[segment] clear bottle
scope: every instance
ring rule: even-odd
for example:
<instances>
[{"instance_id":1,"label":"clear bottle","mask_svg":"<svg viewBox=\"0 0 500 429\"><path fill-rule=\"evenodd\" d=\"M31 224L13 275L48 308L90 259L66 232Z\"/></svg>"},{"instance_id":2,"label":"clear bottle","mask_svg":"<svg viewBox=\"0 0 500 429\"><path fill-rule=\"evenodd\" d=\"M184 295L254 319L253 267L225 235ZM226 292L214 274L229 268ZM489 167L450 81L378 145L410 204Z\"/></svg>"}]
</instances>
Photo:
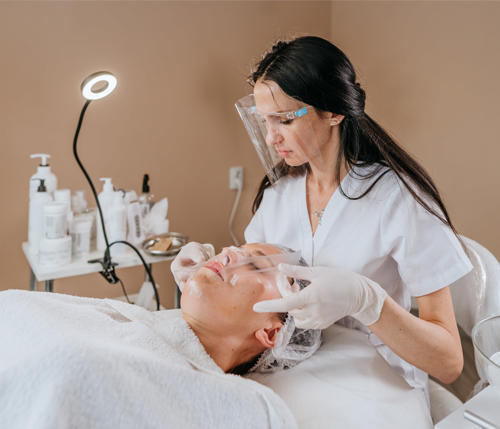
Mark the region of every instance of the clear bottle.
<instances>
[{"instance_id":1,"label":"clear bottle","mask_svg":"<svg viewBox=\"0 0 500 429\"><path fill-rule=\"evenodd\" d=\"M34 158L41 158L41 163L38 167L37 172L31 177L30 182L30 198L36 193L39 186L39 182L33 179L43 179L45 182L46 193L47 192L52 195L57 188L57 178L54 173L51 172L51 167L47 164L47 160L51 156L47 154L34 154L29 157Z\"/></svg>"},{"instance_id":2,"label":"clear bottle","mask_svg":"<svg viewBox=\"0 0 500 429\"><path fill-rule=\"evenodd\" d=\"M44 207L46 203L54 201L51 194L47 192L45 185L45 179L31 179L35 182L40 182L34 195L30 198L29 211L28 245L30 253L34 254L38 254L39 250L39 245L44 233Z\"/></svg>"},{"instance_id":3,"label":"clear bottle","mask_svg":"<svg viewBox=\"0 0 500 429\"><path fill-rule=\"evenodd\" d=\"M108 211L114 200L114 194L115 194L111 178L101 178L100 180L105 182L103 186L103 190L98 196L99 203L103 214L104 222L107 234L109 233L108 220ZM100 216L98 209L96 213L97 239L97 250L102 251L106 250L106 244ZM111 242L108 236L108 242L111 243Z\"/></svg>"},{"instance_id":4,"label":"clear bottle","mask_svg":"<svg viewBox=\"0 0 500 429\"><path fill-rule=\"evenodd\" d=\"M138 200L141 207L141 214L143 219L148 215L152 207L155 203L154 199L154 195L150 193L149 180L149 175L145 174L143 178L142 193L139 197Z\"/></svg>"}]
</instances>

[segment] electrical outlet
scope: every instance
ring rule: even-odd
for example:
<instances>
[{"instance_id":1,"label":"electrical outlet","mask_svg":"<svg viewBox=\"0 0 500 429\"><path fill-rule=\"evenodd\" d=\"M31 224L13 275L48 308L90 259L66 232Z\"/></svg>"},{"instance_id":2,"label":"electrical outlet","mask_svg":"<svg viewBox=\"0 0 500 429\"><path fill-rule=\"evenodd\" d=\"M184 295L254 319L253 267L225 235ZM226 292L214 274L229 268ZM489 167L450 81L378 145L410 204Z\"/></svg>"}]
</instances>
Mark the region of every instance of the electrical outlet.
<instances>
[{"instance_id":1,"label":"electrical outlet","mask_svg":"<svg viewBox=\"0 0 500 429\"><path fill-rule=\"evenodd\" d=\"M229 173L229 178L230 178L229 182L230 190L238 190L240 186L242 189L243 185L243 167L231 167Z\"/></svg>"}]
</instances>

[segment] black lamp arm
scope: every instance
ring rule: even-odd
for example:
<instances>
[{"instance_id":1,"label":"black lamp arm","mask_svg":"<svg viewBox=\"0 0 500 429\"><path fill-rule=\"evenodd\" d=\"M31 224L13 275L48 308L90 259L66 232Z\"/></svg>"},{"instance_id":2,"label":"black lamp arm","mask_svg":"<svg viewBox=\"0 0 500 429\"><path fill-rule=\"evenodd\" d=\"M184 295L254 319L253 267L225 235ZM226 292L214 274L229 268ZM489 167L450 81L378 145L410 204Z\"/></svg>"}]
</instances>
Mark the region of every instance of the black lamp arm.
<instances>
[{"instance_id":1,"label":"black lamp arm","mask_svg":"<svg viewBox=\"0 0 500 429\"><path fill-rule=\"evenodd\" d=\"M102 224L103 233L106 245L106 250L104 256L104 263L107 265L111 263L111 259L109 251L109 244L106 232L103 215L102 211L95 188L88 174L79 158L77 151L77 143L79 134L85 113L91 101L92 100L87 100L85 104L82 109L76 131L73 144L73 151L75 158L77 162L84 174L90 186L95 199L100 216L101 226Z\"/></svg>"},{"instance_id":2,"label":"black lamp arm","mask_svg":"<svg viewBox=\"0 0 500 429\"><path fill-rule=\"evenodd\" d=\"M115 272L114 266L118 265L111 261L110 251L110 247L115 244L122 243L132 248L137 254L141 260L145 268L153 287L157 304L157 310L160 311L160 304L159 295L151 271L139 251L131 244L125 241L117 241L109 244L106 232L103 214L96 191L91 179L80 160L77 151L77 143L79 134L85 113L91 101L88 99L82 109L75 135L73 145L73 152L77 162L84 174L90 186L98 208L106 246L103 260L98 259L89 261L91 263L101 263L103 270L101 273L103 276L109 283L114 284L120 281Z\"/></svg>"}]
</instances>

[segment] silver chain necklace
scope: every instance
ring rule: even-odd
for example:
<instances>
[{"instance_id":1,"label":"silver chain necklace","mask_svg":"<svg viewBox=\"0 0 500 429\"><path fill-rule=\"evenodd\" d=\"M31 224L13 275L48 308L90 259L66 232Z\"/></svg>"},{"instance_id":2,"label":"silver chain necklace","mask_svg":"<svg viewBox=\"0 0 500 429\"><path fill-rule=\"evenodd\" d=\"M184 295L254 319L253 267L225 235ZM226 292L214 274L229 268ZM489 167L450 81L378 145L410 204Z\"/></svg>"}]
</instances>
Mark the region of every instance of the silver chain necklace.
<instances>
[{"instance_id":1,"label":"silver chain necklace","mask_svg":"<svg viewBox=\"0 0 500 429\"><path fill-rule=\"evenodd\" d=\"M322 219L325 209L326 208L321 209L321 212L319 212L313 209L313 208L311 205L311 210L313 210L313 214L317 216L319 220L318 226L321 226L322 224Z\"/></svg>"},{"instance_id":2,"label":"silver chain necklace","mask_svg":"<svg viewBox=\"0 0 500 429\"><path fill-rule=\"evenodd\" d=\"M319 223L318 226L321 226L322 222L322 218L324 214L325 208L321 208L319 211L314 209L311 202L310 207L313 214L319 219ZM309 195L311 195L311 192L307 192L308 188L307 177L306 178L306 196ZM311 197L310 196L310 201L311 201Z\"/></svg>"}]
</instances>

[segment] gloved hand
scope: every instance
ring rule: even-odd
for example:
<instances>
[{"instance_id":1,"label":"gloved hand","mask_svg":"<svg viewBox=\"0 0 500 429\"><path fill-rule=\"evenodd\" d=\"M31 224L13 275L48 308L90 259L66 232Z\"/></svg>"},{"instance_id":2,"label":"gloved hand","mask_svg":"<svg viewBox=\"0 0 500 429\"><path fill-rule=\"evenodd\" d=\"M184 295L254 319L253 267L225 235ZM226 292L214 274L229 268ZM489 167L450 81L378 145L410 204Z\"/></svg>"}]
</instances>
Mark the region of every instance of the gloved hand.
<instances>
[{"instance_id":1,"label":"gloved hand","mask_svg":"<svg viewBox=\"0 0 500 429\"><path fill-rule=\"evenodd\" d=\"M182 293L186 281L188 280L192 273L188 268L208 260L215 256L215 250L212 244L202 244L195 242L191 242L183 247L171 264L171 270L175 280Z\"/></svg>"},{"instance_id":2,"label":"gloved hand","mask_svg":"<svg viewBox=\"0 0 500 429\"><path fill-rule=\"evenodd\" d=\"M312 283L299 292L294 292L283 298L259 302L254 305L253 309L257 312L266 312L289 313L294 317L296 326L301 329L324 329L344 317L349 315L355 318L367 326L372 324L378 320L387 294L376 282L353 272L347 270L325 267L304 267L285 264L281 264L277 267L282 273L289 277L307 280Z\"/></svg>"}]
</instances>

